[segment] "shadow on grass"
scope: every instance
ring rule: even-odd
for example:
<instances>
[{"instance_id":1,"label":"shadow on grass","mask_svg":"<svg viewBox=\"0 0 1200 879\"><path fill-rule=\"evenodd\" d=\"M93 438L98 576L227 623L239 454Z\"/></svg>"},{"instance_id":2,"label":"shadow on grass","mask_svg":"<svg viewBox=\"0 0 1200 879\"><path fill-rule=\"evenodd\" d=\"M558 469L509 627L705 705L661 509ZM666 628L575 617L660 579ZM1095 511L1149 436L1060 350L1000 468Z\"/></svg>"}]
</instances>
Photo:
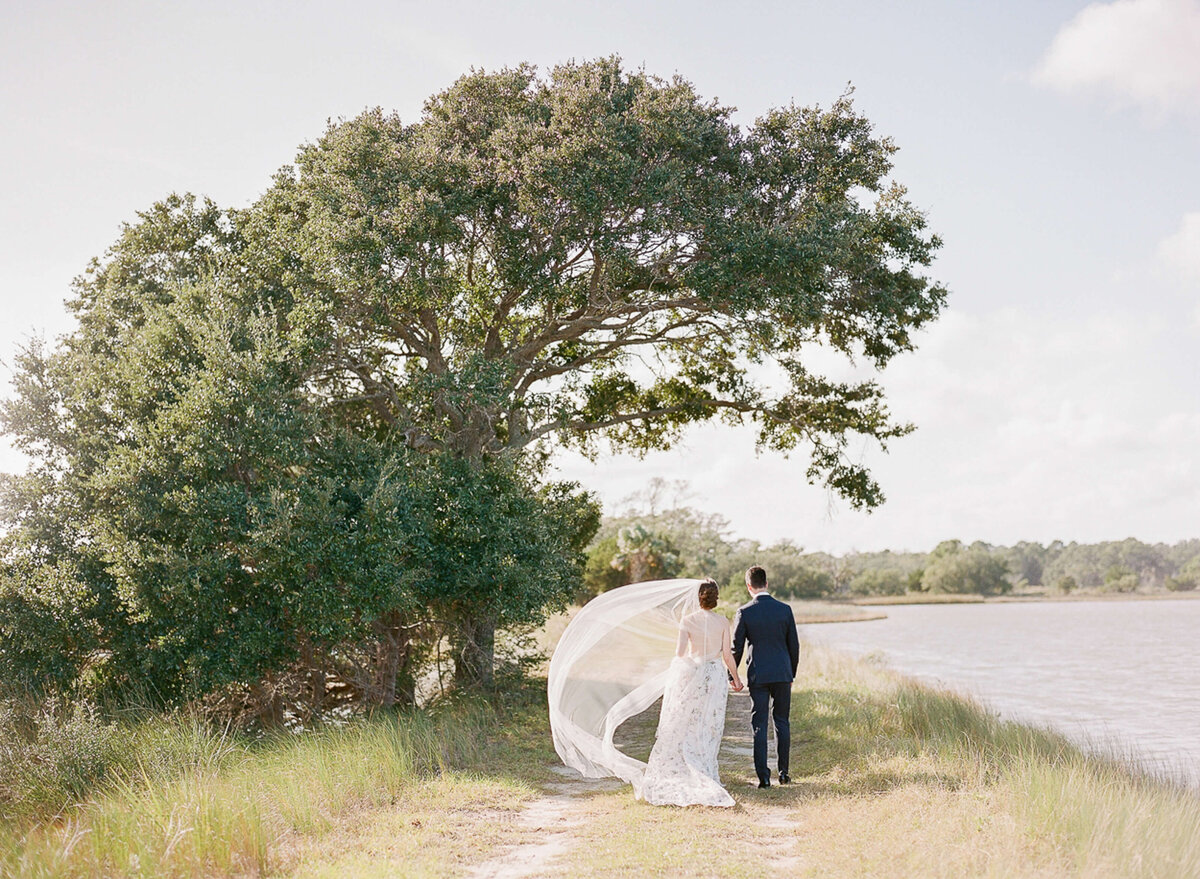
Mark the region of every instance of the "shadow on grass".
<instances>
[{"instance_id":1,"label":"shadow on grass","mask_svg":"<svg viewBox=\"0 0 1200 879\"><path fill-rule=\"evenodd\" d=\"M916 784L954 790L965 785L964 774L887 765L895 757L914 759L933 743L918 733L912 718L908 718L896 702L839 688L794 690L791 711L791 765L794 784L774 787L767 796L789 800L827 796L847 796L882 793L896 788ZM544 692L533 682L506 713L505 722L489 740L488 750L495 759L478 767L483 774L499 774L541 786L561 778L552 769L559 764L553 749L546 713ZM730 693L721 758L722 775L732 791L750 786L754 778L748 695ZM613 740L618 749L637 760L647 761L653 744L661 703L657 702L619 726ZM776 765L772 740L770 764Z\"/></svg>"},{"instance_id":2,"label":"shadow on grass","mask_svg":"<svg viewBox=\"0 0 1200 879\"><path fill-rule=\"evenodd\" d=\"M1080 750L1058 733L1004 721L971 699L909 681L875 691L834 681L830 686L794 689L791 710L791 774L795 783L749 794L768 796L780 803L814 798L877 795L908 786L952 791L998 779L1008 766L1033 760L1045 765L1080 764ZM531 679L514 683L493 701L495 715L479 757L457 767L489 777L520 781L542 789L554 789L568 780L552 747L543 680ZM724 781L734 794L750 790L754 780L749 696L744 693L730 693L720 762ZM661 704L656 703L619 727L613 741L622 752L643 762L649 758ZM1154 784L1127 767L1120 769L1135 784ZM597 790L578 789L580 796L610 793L612 786ZM775 766L773 732L770 765Z\"/></svg>"},{"instance_id":3,"label":"shadow on grass","mask_svg":"<svg viewBox=\"0 0 1200 879\"><path fill-rule=\"evenodd\" d=\"M964 773L952 771L940 760L932 771L928 765L914 765L931 743L916 734L895 702L878 696L841 688L797 689L793 691L790 718L791 735L790 766L793 784L773 787L769 795L778 802L831 797L881 794L898 788L915 785L950 790L962 788L967 780ZM733 761L744 761L746 773L753 774L749 698L732 695L727 716L723 769L734 775L741 767L732 765ZM773 742L769 764L775 766Z\"/></svg>"},{"instance_id":4,"label":"shadow on grass","mask_svg":"<svg viewBox=\"0 0 1200 879\"><path fill-rule=\"evenodd\" d=\"M794 689L791 710L791 774L795 783L760 794L781 802L827 797L877 795L910 785L953 791L973 783L997 778L1006 765L1033 757L1052 765L1080 757L1078 749L1057 733L1003 721L978 704L961 696L912 683L904 683L882 693L841 685ZM721 758L723 778L732 791L751 786L754 780L748 695L730 693ZM649 756L657 724L659 702L622 724L613 740L621 751L644 762ZM772 732L770 766L776 765Z\"/></svg>"},{"instance_id":5,"label":"shadow on grass","mask_svg":"<svg viewBox=\"0 0 1200 879\"><path fill-rule=\"evenodd\" d=\"M1097 773L1116 773L1133 784L1155 786L1161 784L1129 766L1097 758L1084 758L1078 747L1056 732L1003 720L969 698L912 682L904 682L883 691L866 691L850 686L794 689L791 710L791 774L796 783L771 793L784 801L825 797L875 795L911 785L950 791L999 779L1008 767L1035 762L1045 766L1082 765ZM732 696L727 716L726 750L749 763L751 751L749 700ZM733 769L726 757L722 769Z\"/></svg>"}]
</instances>

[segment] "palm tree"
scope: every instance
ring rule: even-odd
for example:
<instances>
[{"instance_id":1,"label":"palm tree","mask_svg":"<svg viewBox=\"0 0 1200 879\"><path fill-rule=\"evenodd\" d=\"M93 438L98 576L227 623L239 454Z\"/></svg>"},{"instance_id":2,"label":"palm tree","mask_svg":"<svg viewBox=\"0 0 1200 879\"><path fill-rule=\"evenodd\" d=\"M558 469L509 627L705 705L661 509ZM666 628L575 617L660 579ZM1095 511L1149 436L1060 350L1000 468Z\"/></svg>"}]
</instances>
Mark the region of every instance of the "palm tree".
<instances>
[{"instance_id":1,"label":"palm tree","mask_svg":"<svg viewBox=\"0 0 1200 879\"><path fill-rule=\"evenodd\" d=\"M625 573L626 583L640 582L651 579L674 576L679 571L679 557L669 542L638 522L621 528L617 536L617 554L612 558L611 567Z\"/></svg>"}]
</instances>

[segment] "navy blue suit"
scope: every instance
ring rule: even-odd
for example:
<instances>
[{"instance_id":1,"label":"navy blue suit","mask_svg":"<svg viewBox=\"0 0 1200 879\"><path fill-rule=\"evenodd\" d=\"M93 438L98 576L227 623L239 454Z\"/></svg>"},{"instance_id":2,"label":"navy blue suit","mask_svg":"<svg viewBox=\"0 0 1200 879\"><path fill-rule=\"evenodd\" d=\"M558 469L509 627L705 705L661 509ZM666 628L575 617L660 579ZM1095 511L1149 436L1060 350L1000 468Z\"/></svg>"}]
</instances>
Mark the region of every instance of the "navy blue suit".
<instances>
[{"instance_id":1,"label":"navy blue suit","mask_svg":"<svg viewBox=\"0 0 1200 879\"><path fill-rule=\"evenodd\" d=\"M765 594L760 594L739 609L735 620L732 649L735 664L740 663L744 650L747 656L747 682L752 703L751 723L753 732L755 771L761 783L769 783L770 773L767 763L767 715L771 713L776 733L778 768L781 775L789 773L790 729L789 723L791 683L794 679L799 659L799 642L793 613L791 607Z\"/></svg>"}]
</instances>

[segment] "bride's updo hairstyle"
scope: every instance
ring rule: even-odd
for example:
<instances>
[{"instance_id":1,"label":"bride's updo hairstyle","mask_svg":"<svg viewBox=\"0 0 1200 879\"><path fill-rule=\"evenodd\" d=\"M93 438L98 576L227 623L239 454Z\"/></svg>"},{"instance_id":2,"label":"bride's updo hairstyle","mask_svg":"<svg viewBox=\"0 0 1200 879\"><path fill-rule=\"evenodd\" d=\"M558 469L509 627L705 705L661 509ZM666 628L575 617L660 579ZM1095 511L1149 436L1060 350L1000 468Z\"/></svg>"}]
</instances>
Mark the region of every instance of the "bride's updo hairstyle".
<instances>
[{"instance_id":1,"label":"bride's updo hairstyle","mask_svg":"<svg viewBox=\"0 0 1200 879\"><path fill-rule=\"evenodd\" d=\"M711 579L707 579L700 584L698 591L699 602L701 609L710 610L716 607L718 602L719 589L715 581Z\"/></svg>"}]
</instances>

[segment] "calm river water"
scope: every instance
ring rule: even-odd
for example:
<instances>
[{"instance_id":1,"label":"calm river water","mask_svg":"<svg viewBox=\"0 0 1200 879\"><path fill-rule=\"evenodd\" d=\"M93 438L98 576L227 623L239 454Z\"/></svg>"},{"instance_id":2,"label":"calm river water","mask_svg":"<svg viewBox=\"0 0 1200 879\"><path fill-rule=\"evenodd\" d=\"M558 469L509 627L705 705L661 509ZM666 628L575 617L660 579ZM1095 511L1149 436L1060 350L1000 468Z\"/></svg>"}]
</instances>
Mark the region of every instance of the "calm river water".
<instances>
[{"instance_id":1,"label":"calm river water","mask_svg":"<svg viewBox=\"0 0 1200 879\"><path fill-rule=\"evenodd\" d=\"M896 670L973 695L1005 717L1053 727L1079 741L1134 754L1145 766L1170 772L1200 786L1200 600L1165 600L887 606L887 620L799 626L802 638L856 654L878 653Z\"/></svg>"}]
</instances>

